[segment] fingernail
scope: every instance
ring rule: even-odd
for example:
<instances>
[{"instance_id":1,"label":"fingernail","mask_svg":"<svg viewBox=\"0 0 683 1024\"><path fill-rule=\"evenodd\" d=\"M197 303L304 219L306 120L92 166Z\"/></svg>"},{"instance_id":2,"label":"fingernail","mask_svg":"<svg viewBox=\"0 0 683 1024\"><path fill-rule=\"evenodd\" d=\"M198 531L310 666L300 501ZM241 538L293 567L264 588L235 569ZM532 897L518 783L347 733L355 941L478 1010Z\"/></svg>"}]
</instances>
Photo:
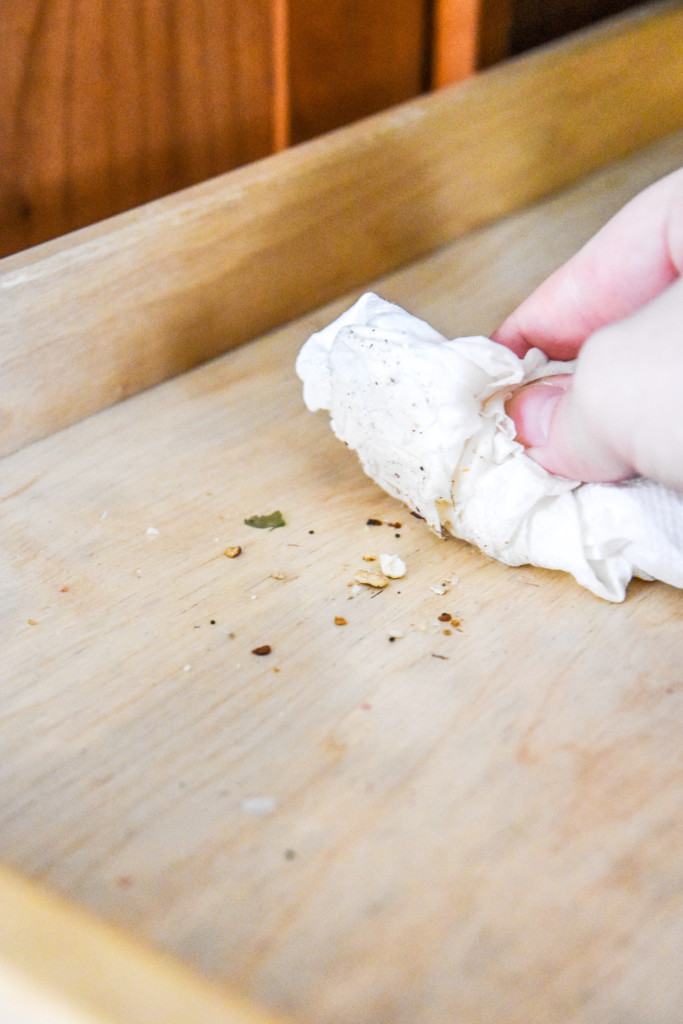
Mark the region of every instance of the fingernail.
<instances>
[{"instance_id":1,"label":"fingernail","mask_svg":"<svg viewBox=\"0 0 683 1024\"><path fill-rule=\"evenodd\" d=\"M506 405L506 410L514 422L516 430L516 439L527 448L543 448L548 440L552 418L556 406L566 389L543 381L530 383L515 393Z\"/></svg>"}]
</instances>

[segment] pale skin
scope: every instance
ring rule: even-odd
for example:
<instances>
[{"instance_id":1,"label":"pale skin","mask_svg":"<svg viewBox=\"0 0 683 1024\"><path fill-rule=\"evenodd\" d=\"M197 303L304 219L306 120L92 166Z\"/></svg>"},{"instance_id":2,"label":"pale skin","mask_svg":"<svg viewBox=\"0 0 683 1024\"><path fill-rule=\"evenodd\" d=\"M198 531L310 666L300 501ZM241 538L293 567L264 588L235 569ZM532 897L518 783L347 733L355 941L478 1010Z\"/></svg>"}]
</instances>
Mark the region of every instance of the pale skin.
<instances>
[{"instance_id":1,"label":"pale skin","mask_svg":"<svg viewBox=\"0 0 683 1024\"><path fill-rule=\"evenodd\" d=\"M577 359L575 375L552 378L520 388L506 405L528 454L552 473L583 481L616 481L643 475L683 492L683 168L655 183L628 203L582 249L535 290L495 331L493 338L521 355L533 346L555 359Z\"/></svg>"}]
</instances>

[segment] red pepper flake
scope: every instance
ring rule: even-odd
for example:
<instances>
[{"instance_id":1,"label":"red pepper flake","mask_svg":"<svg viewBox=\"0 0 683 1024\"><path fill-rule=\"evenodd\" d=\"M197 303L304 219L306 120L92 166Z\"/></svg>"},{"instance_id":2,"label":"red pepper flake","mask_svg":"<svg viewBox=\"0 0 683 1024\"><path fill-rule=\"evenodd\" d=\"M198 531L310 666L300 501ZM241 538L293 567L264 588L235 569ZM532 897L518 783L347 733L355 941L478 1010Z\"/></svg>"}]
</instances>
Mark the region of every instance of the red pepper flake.
<instances>
[{"instance_id":1,"label":"red pepper flake","mask_svg":"<svg viewBox=\"0 0 683 1024\"><path fill-rule=\"evenodd\" d=\"M268 644L264 644L253 649L251 653L258 656L265 656L270 654L272 650L272 646Z\"/></svg>"},{"instance_id":2,"label":"red pepper flake","mask_svg":"<svg viewBox=\"0 0 683 1024\"><path fill-rule=\"evenodd\" d=\"M67 593L69 590L69 586L65 585L66 586L61 587L60 592L61 593Z\"/></svg>"}]
</instances>

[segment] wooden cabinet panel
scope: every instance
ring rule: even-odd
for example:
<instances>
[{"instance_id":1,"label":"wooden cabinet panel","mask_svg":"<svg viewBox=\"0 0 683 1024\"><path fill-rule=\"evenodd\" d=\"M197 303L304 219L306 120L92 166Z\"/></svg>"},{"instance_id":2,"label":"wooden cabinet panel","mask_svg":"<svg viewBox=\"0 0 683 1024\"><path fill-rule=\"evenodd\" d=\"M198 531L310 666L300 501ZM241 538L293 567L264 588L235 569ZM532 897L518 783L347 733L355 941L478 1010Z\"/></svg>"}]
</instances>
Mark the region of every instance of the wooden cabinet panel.
<instances>
[{"instance_id":1,"label":"wooden cabinet panel","mask_svg":"<svg viewBox=\"0 0 683 1024\"><path fill-rule=\"evenodd\" d=\"M631 7L642 4L642 0L551 0L508 0L511 10L508 47L510 54L516 54L537 46L606 18L622 12Z\"/></svg>"},{"instance_id":2,"label":"wooden cabinet panel","mask_svg":"<svg viewBox=\"0 0 683 1024\"><path fill-rule=\"evenodd\" d=\"M138 205L406 100L429 88L455 82L510 55L632 5L632 0L352 0L95 0L0 0L0 257Z\"/></svg>"},{"instance_id":3,"label":"wooden cabinet panel","mask_svg":"<svg viewBox=\"0 0 683 1024\"><path fill-rule=\"evenodd\" d=\"M0 7L0 254L14 251L227 170L271 152L274 146L274 112L277 94L273 0L233 3L220 0L70 0L6 0Z\"/></svg>"},{"instance_id":4,"label":"wooden cabinet panel","mask_svg":"<svg viewBox=\"0 0 683 1024\"><path fill-rule=\"evenodd\" d=\"M403 101L427 89L429 81L430 19L431 0L326 0L290 0L288 7L289 31L289 84L291 141L298 142Z\"/></svg>"}]
</instances>

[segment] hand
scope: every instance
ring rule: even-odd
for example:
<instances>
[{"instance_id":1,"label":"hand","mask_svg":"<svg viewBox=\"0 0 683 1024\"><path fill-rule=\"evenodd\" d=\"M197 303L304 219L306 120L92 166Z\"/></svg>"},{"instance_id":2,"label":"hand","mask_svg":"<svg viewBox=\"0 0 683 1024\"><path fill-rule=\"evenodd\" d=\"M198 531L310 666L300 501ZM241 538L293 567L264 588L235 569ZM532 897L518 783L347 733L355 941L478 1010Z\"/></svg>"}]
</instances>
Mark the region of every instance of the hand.
<instances>
[{"instance_id":1,"label":"hand","mask_svg":"<svg viewBox=\"0 0 683 1024\"><path fill-rule=\"evenodd\" d=\"M576 374L527 385L510 398L506 407L530 456L553 473L584 481L615 481L637 475L648 476L683 491L683 218L683 168L652 185L628 204L571 259L531 294L494 333L493 338L521 355L533 346L555 359L577 359Z\"/></svg>"}]
</instances>

